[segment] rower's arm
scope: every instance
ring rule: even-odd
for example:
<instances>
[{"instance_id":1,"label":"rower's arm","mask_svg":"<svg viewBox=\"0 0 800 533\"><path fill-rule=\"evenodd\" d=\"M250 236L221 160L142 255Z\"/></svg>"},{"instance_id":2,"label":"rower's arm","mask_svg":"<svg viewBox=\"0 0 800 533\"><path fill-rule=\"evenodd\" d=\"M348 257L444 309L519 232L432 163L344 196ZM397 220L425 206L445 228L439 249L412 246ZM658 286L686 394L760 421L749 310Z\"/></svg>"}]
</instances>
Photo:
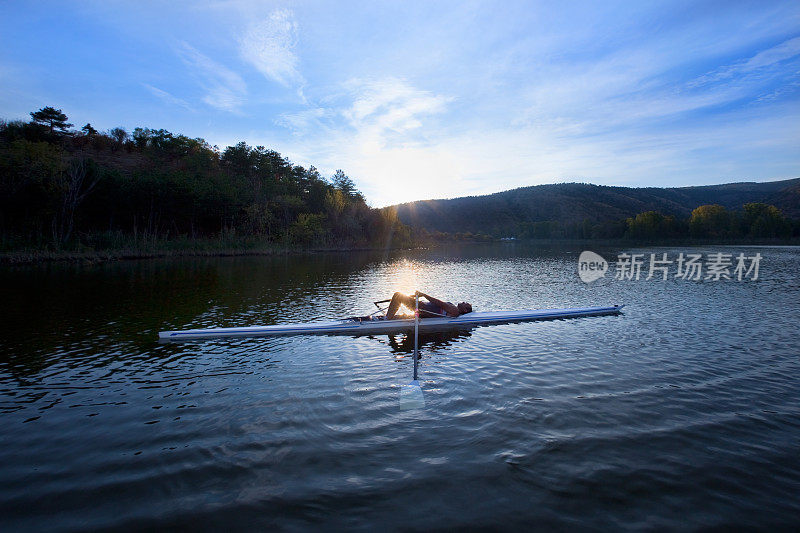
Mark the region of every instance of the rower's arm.
<instances>
[{"instance_id":1,"label":"rower's arm","mask_svg":"<svg viewBox=\"0 0 800 533\"><path fill-rule=\"evenodd\" d=\"M437 305L445 311L447 315L454 317L458 317L461 313L457 306L452 304L448 302L444 302L438 299L432 297L424 293L417 291L418 296L426 298L429 301Z\"/></svg>"}]
</instances>

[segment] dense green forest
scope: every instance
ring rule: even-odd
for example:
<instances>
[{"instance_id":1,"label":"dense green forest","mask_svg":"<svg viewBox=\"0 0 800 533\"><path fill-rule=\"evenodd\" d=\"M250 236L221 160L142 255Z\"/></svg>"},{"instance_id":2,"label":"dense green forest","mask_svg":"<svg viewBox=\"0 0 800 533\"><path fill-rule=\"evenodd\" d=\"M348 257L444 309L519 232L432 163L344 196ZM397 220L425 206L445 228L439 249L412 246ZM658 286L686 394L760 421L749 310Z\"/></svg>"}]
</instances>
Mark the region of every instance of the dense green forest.
<instances>
[{"instance_id":1,"label":"dense green forest","mask_svg":"<svg viewBox=\"0 0 800 533\"><path fill-rule=\"evenodd\" d=\"M484 196L413 202L396 206L399 219L419 231L423 228L434 238L444 239L458 235L468 239L482 235L486 238L561 239L708 240L783 240L800 237L800 179L764 183L737 183L711 186L672 188L641 188L611 187L574 183L532 186Z\"/></svg>"},{"instance_id":2,"label":"dense green forest","mask_svg":"<svg viewBox=\"0 0 800 533\"><path fill-rule=\"evenodd\" d=\"M393 209L371 209L350 178L340 170L327 180L312 166L308 168L293 164L279 153L261 146L252 147L242 142L221 151L199 138L191 138L162 129L136 128L131 133L120 127L99 133L90 123L75 131L62 111L48 106L30 114L32 121L0 121L0 247L5 252L24 249L65 250L153 249L181 242L186 248L204 242L213 246L241 247L270 244L297 247L346 247L407 246L411 241L410 230L398 222Z\"/></svg>"}]
</instances>

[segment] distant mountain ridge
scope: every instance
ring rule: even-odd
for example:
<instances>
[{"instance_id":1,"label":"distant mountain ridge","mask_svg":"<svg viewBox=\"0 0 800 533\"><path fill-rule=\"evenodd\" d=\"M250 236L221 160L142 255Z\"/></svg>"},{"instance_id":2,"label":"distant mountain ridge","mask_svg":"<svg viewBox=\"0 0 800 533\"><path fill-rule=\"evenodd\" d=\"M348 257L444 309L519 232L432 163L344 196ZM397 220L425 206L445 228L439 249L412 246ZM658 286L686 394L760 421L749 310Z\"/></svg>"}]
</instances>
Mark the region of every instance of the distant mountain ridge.
<instances>
[{"instance_id":1,"label":"distant mountain ridge","mask_svg":"<svg viewBox=\"0 0 800 533\"><path fill-rule=\"evenodd\" d=\"M522 224L552 221L563 224L600 223L623 220L646 211L655 211L680 218L687 218L696 207L707 204L718 204L730 209L740 209L745 203L762 202L774 205L791 218L800 219L800 178L760 183L746 182L716 185L664 188L651 187L639 188L570 183L529 186L487 195L411 202L395 206L400 221L410 226L431 231L485 233L498 236L513 235Z\"/></svg>"}]
</instances>

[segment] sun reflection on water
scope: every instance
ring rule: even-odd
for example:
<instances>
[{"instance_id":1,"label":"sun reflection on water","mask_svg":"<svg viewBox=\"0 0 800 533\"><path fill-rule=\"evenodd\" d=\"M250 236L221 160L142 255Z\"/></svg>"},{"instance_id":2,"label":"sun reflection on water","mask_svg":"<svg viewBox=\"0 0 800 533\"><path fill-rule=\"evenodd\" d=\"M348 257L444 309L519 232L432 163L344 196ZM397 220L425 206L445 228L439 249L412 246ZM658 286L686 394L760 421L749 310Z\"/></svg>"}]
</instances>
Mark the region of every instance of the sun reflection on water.
<instances>
[{"instance_id":1,"label":"sun reflection on water","mask_svg":"<svg viewBox=\"0 0 800 533\"><path fill-rule=\"evenodd\" d=\"M414 261L407 259L394 262L390 271L390 283L391 293L385 297L390 298L396 291L408 295L413 295L416 290L421 290L418 286L418 270L420 266ZM401 310L397 316L404 318L413 318L414 314L414 309L408 309L404 312L405 306L401 306Z\"/></svg>"}]
</instances>

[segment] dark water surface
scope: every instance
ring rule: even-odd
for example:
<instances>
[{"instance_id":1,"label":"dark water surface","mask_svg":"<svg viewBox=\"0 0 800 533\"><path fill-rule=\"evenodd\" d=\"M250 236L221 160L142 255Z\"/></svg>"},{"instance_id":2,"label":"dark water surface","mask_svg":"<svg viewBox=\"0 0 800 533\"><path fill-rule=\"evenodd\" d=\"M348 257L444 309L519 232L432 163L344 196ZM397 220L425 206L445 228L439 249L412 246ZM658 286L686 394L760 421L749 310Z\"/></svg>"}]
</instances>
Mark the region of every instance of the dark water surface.
<instances>
[{"instance_id":1,"label":"dark water surface","mask_svg":"<svg viewBox=\"0 0 800 533\"><path fill-rule=\"evenodd\" d=\"M85 266L58 264L0 270L3 310L0 343L0 531L124 528L432 529L461 527L670 528L800 526L800 248L707 248L701 252L762 253L759 281L613 280L613 273L587 286L576 275L578 251L507 245L409 252L137 261ZM627 304L622 316L501 325L424 337L420 375L426 406L419 410L400 410L399 392L412 375L411 345L405 337L310 336L157 344L158 330L310 321L367 313L373 301L416 288L485 310ZM646 249L675 256L686 249ZM610 259L623 250L596 250Z\"/></svg>"}]
</instances>

